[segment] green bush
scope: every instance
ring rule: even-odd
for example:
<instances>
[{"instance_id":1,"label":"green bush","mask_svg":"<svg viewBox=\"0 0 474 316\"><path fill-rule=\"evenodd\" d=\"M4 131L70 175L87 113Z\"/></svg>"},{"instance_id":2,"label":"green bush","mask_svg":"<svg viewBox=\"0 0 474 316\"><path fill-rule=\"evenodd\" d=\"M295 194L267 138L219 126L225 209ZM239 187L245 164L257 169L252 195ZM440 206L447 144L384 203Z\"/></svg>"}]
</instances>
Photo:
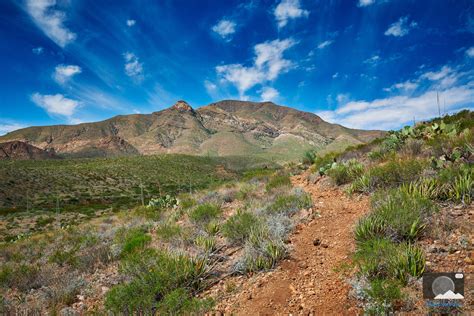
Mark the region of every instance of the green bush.
<instances>
[{"instance_id":1,"label":"green bush","mask_svg":"<svg viewBox=\"0 0 474 316\"><path fill-rule=\"evenodd\" d=\"M391 160L383 164L372 167L368 172L368 176L370 179L370 187L375 188L387 188L396 187L409 182L417 180L421 175L424 169L428 166L428 162L423 160L407 159L403 160Z\"/></svg>"},{"instance_id":2,"label":"green bush","mask_svg":"<svg viewBox=\"0 0 474 316\"><path fill-rule=\"evenodd\" d=\"M419 278L423 274L425 267L425 257L421 248L408 243L397 244L385 238L375 238L364 241L358 244L356 252L354 256L356 264L359 266L361 272L370 279L375 279L380 278L397 280L400 284L407 285L409 277Z\"/></svg>"},{"instance_id":3,"label":"green bush","mask_svg":"<svg viewBox=\"0 0 474 316\"><path fill-rule=\"evenodd\" d=\"M394 312L394 306L397 302L403 298L400 287L399 283L393 280L382 279L378 278L371 281L368 289L366 289L366 293L369 297L369 301L365 308L366 314L371 315L388 315Z\"/></svg>"},{"instance_id":4,"label":"green bush","mask_svg":"<svg viewBox=\"0 0 474 316\"><path fill-rule=\"evenodd\" d=\"M284 187L284 186L289 187L291 187L291 180L289 176L287 175L274 175L269 181L266 186L266 190L269 191L275 188Z\"/></svg>"},{"instance_id":5,"label":"green bush","mask_svg":"<svg viewBox=\"0 0 474 316\"><path fill-rule=\"evenodd\" d=\"M283 195L277 197L275 201L267 207L267 210L272 213L284 213L289 215L294 213L304 208L308 208L312 206L312 201L310 195L304 193L301 194Z\"/></svg>"},{"instance_id":6,"label":"green bush","mask_svg":"<svg viewBox=\"0 0 474 316\"><path fill-rule=\"evenodd\" d=\"M244 242L250 235L253 230L258 228L259 225L261 225L259 218L253 214L248 212L239 212L229 218L222 227L222 234L232 242L240 244Z\"/></svg>"},{"instance_id":7,"label":"green bush","mask_svg":"<svg viewBox=\"0 0 474 316\"><path fill-rule=\"evenodd\" d=\"M244 172L242 179L245 181L247 181L253 179L265 179L270 177L270 176L276 171L272 169L268 169L260 168L262 169L257 169L251 170Z\"/></svg>"},{"instance_id":8,"label":"green bush","mask_svg":"<svg viewBox=\"0 0 474 316\"><path fill-rule=\"evenodd\" d=\"M139 250L144 249L147 244L151 241L151 237L144 230L139 228L128 230L125 234L122 246L122 255L126 255Z\"/></svg>"},{"instance_id":9,"label":"green bush","mask_svg":"<svg viewBox=\"0 0 474 316\"><path fill-rule=\"evenodd\" d=\"M166 241L168 241L176 237L180 237L182 234L183 230L181 226L175 223L163 223L156 228L156 232L157 236Z\"/></svg>"},{"instance_id":10,"label":"green bush","mask_svg":"<svg viewBox=\"0 0 474 316\"><path fill-rule=\"evenodd\" d=\"M194 243L194 244L202 249L206 252L209 253L214 251L215 249L216 251L216 239L213 237L199 236L195 238Z\"/></svg>"},{"instance_id":11,"label":"green bush","mask_svg":"<svg viewBox=\"0 0 474 316\"><path fill-rule=\"evenodd\" d=\"M107 309L114 313L121 314L152 314L157 308L174 314L180 312L184 312L179 304L175 304L177 295L183 299L183 292L173 292L179 289L186 289L189 298L192 292L200 288L202 281L205 277L207 272L207 265L206 260L190 258L184 255L172 255L163 251L157 252L152 249L148 249L140 253L133 253L126 257L122 262L120 268L121 273L133 279L129 282L115 286L106 294L105 305ZM183 307L190 302L186 301Z\"/></svg>"},{"instance_id":12,"label":"green bush","mask_svg":"<svg viewBox=\"0 0 474 316\"><path fill-rule=\"evenodd\" d=\"M338 185L341 185L352 181L356 179L362 175L364 171L364 166L355 159L352 159L344 163L339 163L337 164L327 171L327 175Z\"/></svg>"},{"instance_id":13,"label":"green bush","mask_svg":"<svg viewBox=\"0 0 474 316\"><path fill-rule=\"evenodd\" d=\"M369 193L372 189L370 181L370 177L364 174L355 179L347 189L347 193L352 194L356 192L365 193Z\"/></svg>"},{"instance_id":14,"label":"green bush","mask_svg":"<svg viewBox=\"0 0 474 316\"><path fill-rule=\"evenodd\" d=\"M155 220L159 220L161 216L162 212L162 210L158 208L154 207L144 206L138 206L133 210L133 214L136 216L142 217L148 219Z\"/></svg>"},{"instance_id":15,"label":"green bush","mask_svg":"<svg viewBox=\"0 0 474 316\"><path fill-rule=\"evenodd\" d=\"M451 187L450 194L453 201L457 202L461 202L465 204L469 205L474 195L474 179L471 174L466 174L458 176L455 180Z\"/></svg>"},{"instance_id":16,"label":"green bush","mask_svg":"<svg viewBox=\"0 0 474 316\"><path fill-rule=\"evenodd\" d=\"M385 237L387 228L387 225L384 219L374 214L369 214L359 220L355 228L355 238L356 242L360 243L372 239Z\"/></svg>"},{"instance_id":17,"label":"green bush","mask_svg":"<svg viewBox=\"0 0 474 316\"><path fill-rule=\"evenodd\" d=\"M189 215L190 219L194 222L206 222L206 223L213 219L217 218L221 213L221 209L218 205L210 203L206 203L198 206L193 210L191 211Z\"/></svg>"},{"instance_id":18,"label":"green bush","mask_svg":"<svg viewBox=\"0 0 474 316\"><path fill-rule=\"evenodd\" d=\"M428 216L437 209L436 205L429 199L418 194L410 194L401 189L397 189L387 192L381 192L375 195L372 199L373 210L372 214L380 219L384 223L385 227L386 236L394 240L404 240L413 241L419 238L425 227Z\"/></svg>"},{"instance_id":19,"label":"green bush","mask_svg":"<svg viewBox=\"0 0 474 316\"><path fill-rule=\"evenodd\" d=\"M0 267L0 287L7 288L17 289L21 291L27 291L32 288L39 287L38 281L40 276L40 269L36 265L26 264L3 264Z\"/></svg>"}]
</instances>

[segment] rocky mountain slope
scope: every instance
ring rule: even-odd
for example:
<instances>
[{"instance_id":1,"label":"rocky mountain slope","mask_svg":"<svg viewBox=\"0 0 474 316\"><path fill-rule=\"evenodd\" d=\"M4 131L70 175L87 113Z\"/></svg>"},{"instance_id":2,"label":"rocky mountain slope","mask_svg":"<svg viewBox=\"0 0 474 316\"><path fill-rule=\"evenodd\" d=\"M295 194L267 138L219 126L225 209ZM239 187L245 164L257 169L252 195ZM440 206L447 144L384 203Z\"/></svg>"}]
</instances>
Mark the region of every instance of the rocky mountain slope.
<instances>
[{"instance_id":1,"label":"rocky mountain slope","mask_svg":"<svg viewBox=\"0 0 474 316\"><path fill-rule=\"evenodd\" d=\"M11 159L19 160L42 159L48 159L57 158L57 157L53 150L44 150L24 142L18 141L9 141L11 142L0 143L0 160Z\"/></svg>"},{"instance_id":2,"label":"rocky mountain slope","mask_svg":"<svg viewBox=\"0 0 474 316\"><path fill-rule=\"evenodd\" d=\"M53 149L59 154L67 156L106 156L167 153L179 153L199 155L227 156L232 155L262 155L284 160L298 159L308 149L322 148L329 145L333 148L367 142L382 135L382 131L366 131L350 129L339 125L327 123L315 114L300 111L268 102L262 103L226 100L211 104L195 110L184 101L179 101L174 105L167 109L149 114L120 115L104 121L74 125L63 125L39 127L30 127L12 132L0 138L0 142L11 141L22 141L45 150Z\"/></svg>"}]
</instances>

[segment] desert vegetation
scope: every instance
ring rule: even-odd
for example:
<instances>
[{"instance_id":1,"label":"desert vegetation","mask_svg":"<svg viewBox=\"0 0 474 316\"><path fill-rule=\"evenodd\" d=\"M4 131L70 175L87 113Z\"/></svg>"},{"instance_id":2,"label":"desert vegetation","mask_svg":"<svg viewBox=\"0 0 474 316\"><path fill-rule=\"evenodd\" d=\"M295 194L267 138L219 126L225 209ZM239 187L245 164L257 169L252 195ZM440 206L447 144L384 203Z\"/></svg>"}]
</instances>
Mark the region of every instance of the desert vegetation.
<instances>
[{"instance_id":1,"label":"desert vegetation","mask_svg":"<svg viewBox=\"0 0 474 316\"><path fill-rule=\"evenodd\" d=\"M65 312L71 308L81 312L112 313L167 314L200 313L213 307L213 300L198 296L201 292L227 276L251 273L272 269L288 253L287 238L293 227L300 219L295 215L298 210L311 207L312 203L308 195L298 188L293 188L286 169L255 169L237 172L220 185L211 185L209 180L203 179L207 188L161 195L146 200L145 206L141 206L139 200L136 206L95 215L74 225L62 226L49 226L45 224L46 229L8 240L0 245L0 257L3 263L0 271L1 311L7 313L27 309L30 313ZM41 220L49 222L49 216Z\"/></svg>"},{"instance_id":2,"label":"desert vegetation","mask_svg":"<svg viewBox=\"0 0 474 316\"><path fill-rule=\"evenodd\" d=\"M391 132L385 137L364 145L349 148L340 153L330 153L323 156L314 156L311 160L313 171L329 177L335 185L341 186L349 194L371 194L371 210L357 222L354 232L356 249L353 260L359 272L355 287L358 297L364 302L366 313L377 315L403 310L410 310L409 288L415 286L416 282L428 268L427 264L426 241L434 239L435 230L439 234L437 227L440 209L446 210L455 207L466 207L470 205L474 194L473 184L474 170L472 166L474 150L474 114L469 111L462 111L455 115L443 117ZM303 159L308 162L308 154Z\"/></svg>"}]
</instances>

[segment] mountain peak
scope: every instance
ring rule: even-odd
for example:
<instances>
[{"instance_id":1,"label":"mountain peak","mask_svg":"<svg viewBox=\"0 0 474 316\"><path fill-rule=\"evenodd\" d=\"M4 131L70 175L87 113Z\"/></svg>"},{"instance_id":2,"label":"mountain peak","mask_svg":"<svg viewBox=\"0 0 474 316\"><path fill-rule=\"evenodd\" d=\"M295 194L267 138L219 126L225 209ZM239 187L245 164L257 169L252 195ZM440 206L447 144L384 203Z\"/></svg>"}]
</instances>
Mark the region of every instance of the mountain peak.
<instances>
[{"instance_id":1,"label":"mountain peak","mask_svg":"<svg viewBox=\"0 0 474 316\"><path fill-rule=\"evenodd\" d=\"M194 112L193 108L185 101L184 100L180 100L176 102L171 108L175 109L181 112Z\"/></svg>"}]
</instances>

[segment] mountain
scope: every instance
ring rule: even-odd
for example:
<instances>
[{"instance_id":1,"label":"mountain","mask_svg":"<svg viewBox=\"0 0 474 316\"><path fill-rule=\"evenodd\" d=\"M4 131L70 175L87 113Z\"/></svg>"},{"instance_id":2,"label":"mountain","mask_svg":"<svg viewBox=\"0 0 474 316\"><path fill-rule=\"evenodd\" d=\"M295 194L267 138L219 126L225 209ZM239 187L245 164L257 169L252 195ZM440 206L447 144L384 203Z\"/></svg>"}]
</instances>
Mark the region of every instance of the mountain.
<instances>
[{"instance_id":1,"label":"mountain","mask_svg":"<svg viewBox=\"0 0 474 316\"><path fill-rule=\"evenodd\" d=\"M340 125L327 123L315 114L300 111L268 102L253 102L226 100L195 109L184 101L179 101L169 108L149 114L120 115L104 121L74 125L64 125L33 127L17 130L0 137L0 142L19 140L46 150L52 150L63 156L85 157L167 153L180 153L196 155L228 156L233 155L252 155L270 157L280 160L288 160L299 159L304 151L311 149L321 149L327 146L335 150L369 141L384 134L382 131L365 131L346 128Z\"/></svg>"},{"instance_id":2,"label":"mountain","mask_svg":"<svg viewBox=\"0 0 474 316\"><path fill-rule=\"evenodd\" d=\"M54 152L54 150L44 150L27 143L20 141L9 141L11 142L0 143L0 160L12 159L19 160L28 160L45 159L49 159L58 158Z\"/></svg>"}]
</instances>

